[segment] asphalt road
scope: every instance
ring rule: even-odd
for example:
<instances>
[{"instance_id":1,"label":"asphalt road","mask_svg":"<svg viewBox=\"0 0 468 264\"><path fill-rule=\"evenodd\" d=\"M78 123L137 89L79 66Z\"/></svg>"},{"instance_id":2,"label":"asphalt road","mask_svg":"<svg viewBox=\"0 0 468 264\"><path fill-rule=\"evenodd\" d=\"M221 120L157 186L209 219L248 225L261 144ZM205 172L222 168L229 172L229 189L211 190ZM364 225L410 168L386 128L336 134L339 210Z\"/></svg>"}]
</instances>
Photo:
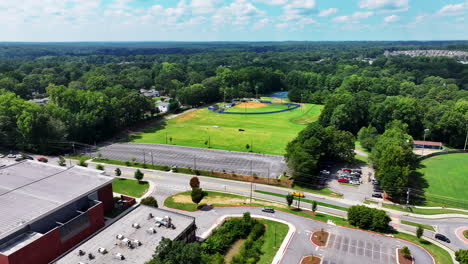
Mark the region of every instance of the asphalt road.
<instances>
[{"instance_id":1,"label":"asphalt road","mask_svg":"<svg viewBox=\"0 0 468 264\"><path fill-rule=\"evenodd\" d=\"M156 164L189 168L194 168L204 170L208 170L233 172L240 174L251 175L255 174L262 177L277 178L287 170L287 166L282 156L220 150L186 147L182 146L158 144L123 143L119 144L114 144L98 149L103 158L125 161L129 161L134 157L137 162L152 164ZM92 153L92 155L97 155L97 153Z\"/></svg>"},{"instance_id":2,"label":"asphalt road","mask_svg":"<svg viewBox=\"0 0 468 264\"><path fill-rule=\"evenodd\" d=\"M300 262L303 256L314 255L322 256L323 260L322 263L333 264L375 264L379 263L386 264L391 264L396 263L396 248L408 246L415 258L415 264L426 264L433 263L432 258L425 250L408 242L389 237L348 228L330 225L322 222L277 211L274 214L261 212L261 208L247 207L234 207L216 208L207 211L185 212L183 213L196 217L196 223L198 228L197 235L201 235L206 231L220 218L224 215L237 214L241 214L248 211L252 214L258 215L262 215L286 221L292 224L296 227L296 232L292 238L287 248L281 263L286 264L296 264ZM310 238L313 232L323 229L331 234L327 247L318 247L311 242Z\"/></svg>"}]
</instances>

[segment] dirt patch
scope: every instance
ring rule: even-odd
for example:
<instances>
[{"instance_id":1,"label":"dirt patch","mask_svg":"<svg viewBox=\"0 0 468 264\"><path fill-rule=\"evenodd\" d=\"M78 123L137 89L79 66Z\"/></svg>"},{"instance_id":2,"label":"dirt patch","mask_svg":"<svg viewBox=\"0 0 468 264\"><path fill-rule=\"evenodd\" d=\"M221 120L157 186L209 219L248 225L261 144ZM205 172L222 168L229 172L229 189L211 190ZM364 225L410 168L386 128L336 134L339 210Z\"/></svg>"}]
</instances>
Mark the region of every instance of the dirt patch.
<instances>
[{"instance_id":1,"label":"dirt patch","mask_svg":"<svg viewBox=\"0 0 468 264\"><path fill-rule=\"evenodd\" d=\"M242 108L249 108L253 109L260 108L267 106L269 104L254 102L249 102L247 103L241 103L235 106L235 107Z\"/></svg>"},{"instance_id":2,"label":"dirt patch","mask_svg":"<svg viewBox=\"0 0 468 264\"><path fill-rule=\"evenodd\" d=\"M232 258L239 253L239 252L245 241L245 239L239 239L241 240L237 240L230 248L226 254L224 259L225 261L225 263L231 263Z\"/></svg>"},{"instance_id":3,"label":"dirt patch","mask_svg":"<svg viewBox=\"0 0 468 264\"><path fill-rule=\"evenodd\" d=\"M315 244L319 246L325 246L327 242L329 235L329 233L325 231L317 231L313 233L311 237L311 241Z\"/></svg>"},{"instance_id":4,"label":"dirt patch","mask_svg":"<svg viewBox=\"0 0 468 264\"><path fill-rule=\"evenodd\" d=\"M204 198L203 199L200 203L211 204L235 205L242 205L247 204L251 201L247 198L245 199L239 198L225 197L217 195L209 195ZM190 195L180 194L172 197L174 202L177 203L193 203ZM260 204L266 206L274 206L284 208L286 208L286 206L279 204L274 203L255 200L253 203Z\"/></svg>"},{"instance_id":5,"label":"dirt patch","mask_svg":"<svg viewBox=\"0 0 468 264\"><path fill-rule=\"evenodd\" d=\"M303 258L300 264L320 264L321 260L321 258L314 256L308 256Z\"/></svg>"},{"instance_id":6,"label":"dirt patch","mask_svg":"<svg viewBox=\"0 0 468 264\"><path fill-rule=\"evenodd\" d=\"M412 264L413 262L412 257L408 258L407 258L401 253L401 249L398 249L398 256L399 264Z\"/></svg>"},{"instance_id":7,"label":"dirt patch","mask_svg":"<svg viewBox=\"0 0 468 264\"><path fill-rule=\"evenodd\" d=\"M187 113L183 115L182 115L175 119L175 122L179 123L180 122L184 122L194 118L198 116L197 112L199 111L193 111L188 113Z\"/></svg>"}]
</instances>

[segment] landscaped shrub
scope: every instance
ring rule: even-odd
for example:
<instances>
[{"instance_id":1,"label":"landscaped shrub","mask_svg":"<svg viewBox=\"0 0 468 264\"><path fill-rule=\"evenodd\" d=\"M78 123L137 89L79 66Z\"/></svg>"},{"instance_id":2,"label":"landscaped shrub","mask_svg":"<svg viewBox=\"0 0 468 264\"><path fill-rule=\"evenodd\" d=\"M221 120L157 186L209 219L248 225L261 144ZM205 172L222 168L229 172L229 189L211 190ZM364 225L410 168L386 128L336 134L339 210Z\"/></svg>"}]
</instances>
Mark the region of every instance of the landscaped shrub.
<instances>
[{"instance_id":1,"label":"landscaped shrub","mask_svg":"<svg viewBox=\"0 0 468 264\"><path fill-rule=\"evenodd\" d=\"M157 208L158 208L158 204L156 199L154 197L150 196L148 197L147 197L141 200L141 204L147 205L150 206Z\"/></svg>"},{"instance_id":2,"label":"landscaped shrub","mask_svg":"<svg viewBox=\"0 0 468 264\"><path fill-rule=\"evenodd\" d=\"M362 229L369 229L375 231L387 231L391 220L389 216L387 215L385 211L360 205L356 205L349 208L348 213L348 222L352 225L356 226Z\"/></svg>"}]
</instances>

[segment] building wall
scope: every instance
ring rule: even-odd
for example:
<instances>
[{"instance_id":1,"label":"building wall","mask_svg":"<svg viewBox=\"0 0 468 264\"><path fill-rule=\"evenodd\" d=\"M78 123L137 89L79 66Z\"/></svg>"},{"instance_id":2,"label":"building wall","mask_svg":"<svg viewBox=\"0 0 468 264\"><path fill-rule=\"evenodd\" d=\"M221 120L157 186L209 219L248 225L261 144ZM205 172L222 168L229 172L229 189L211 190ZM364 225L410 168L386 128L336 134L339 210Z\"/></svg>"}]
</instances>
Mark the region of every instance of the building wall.
<instances>
[{"instance_id":1,"label":"building wall","mask_svg":"<svg viewBox=\"0 0 468 264\"><path fill-rule=\"evenodd\" d=\"M98 190L98 198L104 205L104 213L111 212L114 207L113 192L112 188L112 184L110 184Z\"/></svg>"},{"instance_id":2,"label":"building wall","mask_svg":"<svg viewBox=\"0 0 468 264\"><path fill-rule=\"evenodd\" d=\"M60 228L55 228L33 242L10 255L6 260L1 254L0 257L0 264L47 264L85 239L104 226L104 203L100 203L88 210L90 226L77 234L63 241L61 239Z\"/></svg>"}]
</instances>

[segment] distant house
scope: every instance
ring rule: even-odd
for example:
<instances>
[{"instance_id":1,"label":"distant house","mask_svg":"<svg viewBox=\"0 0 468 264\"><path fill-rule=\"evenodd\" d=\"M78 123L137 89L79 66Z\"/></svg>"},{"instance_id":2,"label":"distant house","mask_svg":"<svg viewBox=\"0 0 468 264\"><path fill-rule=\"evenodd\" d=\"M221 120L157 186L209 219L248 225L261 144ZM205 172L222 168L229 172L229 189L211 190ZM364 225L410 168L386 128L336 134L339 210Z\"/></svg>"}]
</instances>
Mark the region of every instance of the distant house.
<instances>
[{"instance_id":1,"label":"distant house","mask_svg":"<svg viewBox=\"0 0 468 264\"><path fill-rule=\"evenodd\" d=\"M159 97L160 95L159 91L153 89L149 90L144 89L140 89L140 93L144 95L144 96L151 97Z\"/></svg>"},{"instance_id":2,"label":"distant house","mask_svg":"<svg viewBox=\"0 0 468 264\"><path fill-rule=\"evenodd\" d=\"M49 98L47 96L46 98L36 99L35 99L28 100L39 105L45 105L49 102Z\"/></svg>"},{"instance_id":3,"label":"distant house","mask_svg":"<svg viewBox=\"0 0 468 264\"><path fill-rule=\"evenodd\" d=\"M158 106L158 108L160 112L160 113L164 113L169 112L170 108L169 106L171 105L167 102L161 102Z\"/></svg>"},{"instance_id":4,"label":"distant house","mask_svg":"<svg viewBox=\"0 0 468 264\"><path fill-rule=\"evenodd\" d=\"M413 143L413 147L416 148L434 149L443 149L442 144L441 142L423 141L414 141Z\"/></svg>"},{"instance_id":5,"label":"distant house","mask_svg":"<svg viewBox=\"0 0 468 264\"><path fill-rule=\"evenodd\" d=\"M219 106L217 105L211 105L213 106L209 106L208 109L209 110L215 111L219 109Z\"/></svg>"}]
</instances>

